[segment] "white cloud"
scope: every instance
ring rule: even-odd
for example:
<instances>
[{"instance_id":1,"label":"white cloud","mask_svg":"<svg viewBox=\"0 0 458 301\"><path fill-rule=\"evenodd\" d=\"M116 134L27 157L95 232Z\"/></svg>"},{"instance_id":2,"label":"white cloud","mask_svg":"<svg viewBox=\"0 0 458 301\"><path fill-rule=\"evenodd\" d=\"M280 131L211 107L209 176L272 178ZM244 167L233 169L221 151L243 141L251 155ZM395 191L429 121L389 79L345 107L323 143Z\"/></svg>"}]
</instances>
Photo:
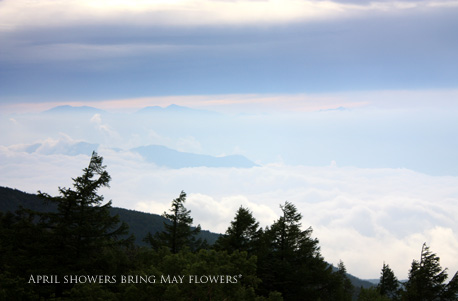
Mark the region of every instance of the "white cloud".
<instances>
[{"instance_id":1,"label":"white cloud","mask_svg":"<svg viewBox=\"0 0 458 301\"><path fill-rule=\"evenodd\" d=\"M100 125L102 123L101 116L100 114L95 114L90 120L90 122L94 123L98 125Z\"/></svg>"},{"instance_id":2,"label":"white cloud","mask_svg":"<svg viewBox=\"0 0 458 301\"><path fill-rule=\"evenodd\" d=\"M188 25L254 23L266 21L275 21L279 22L305 18L314 19L341 12L344 5L330 2L294 1L268 1L256 2L248 1L226 2L218 2L206 0L166 2L150 1L111 2L91 1L42 1L38 2L5 0L0 4L2 8L0 15L2 22L0 28L5 31L24 26L53 26L80 23L97 23L117 20L142 25L148 24L167 25ZM53 14L53 18L48 17Z\"/></svg>"},{"instance_id":3,"label":"white cloud","mask_svg":"<svg viewBox=\"0 0 458 301\"><path fill-rule=\"evenodd\" d=\"M251 202L245 195L232 195L221 198L217 200L210 196L199 193L193 193L188 196L187 207L192 210L192 215L194 219L195 223L200 223L203 229L216 229L220 233L224 233L229 226L239 207L242 206L251 210L255 218L269 224L273 221L278 218L278 214L271 208L268 205Z\"/></svg>"},{"instance_id":4,"label":"white cloud","mask_svg":"<svg viewBox=\"0 0 458 301\"><path fill-rule=\"evenodd\" d=\"M101 115L97 113L90 120L91 123L94 124L95 128L102 134L103 140L104 141L108 142L112 145L120 142L121 138L119 134L109 125L107 123L103 123L102 120Z\"/></svg>"},{"instance_id":5,"label":"white cloud","mask_svg":"<svg viewBox=\"0 0 458 301\"><path fill-rule=\"evenodd\" d=\"M60 133L59 137L60 138L56 139L49 138L42 142L40 146L36 151L37 152L44 155L48 155L57 153L58 154L65 153L69 146L77 142L67 135L63 133Z\"/></svg>"},{"instance_id":6,"label":"white cloud","mask_svg":"<svg viewBox=\"0 0 458 301\"><path fill-rule=\"evenodd\" d=\"M104 158L112 177L111 188L101 191L107 199L112 199L115 206L161 214L170 207L170 203L183 190L189 195L186 205L192 212L194 223L212 231L225 232L237 209L241 205L249 208L262 226L270 225L280 214L279 205L287 201L294 203L302 214L304 227L313 226L313 235L319 239L324 258L335 265L340 259L344 261L350 273L367 278L377 278L383 262L389 263L400 279L406 278L412 259L417 259L422 243L427 242L440 257L444 267L448 267L453 274L458 268L458 260L454 254L458 244L458 223L455 218L458 214L458 177L433 177L403 169L363 169L344 167L318 167L271 165L247 169L219 168L191 168L174 170L161 168L144 162L139 156L128 152L116 152L103 148L98 151ZM5 163L0 166L0 181L3 185L33 192L39 189L51 193L56 193L58 186L70 186L72 177L79 175L88 162L88 156L69 157L58 155L27 154L0 147L0 160Z\"/></svg>"},{"instance_id":7,"label":"white cloud","mask_svg":"<svg viewBox=\"0 0 458 301\"><path fill-rule=\"evenodd\" d=\"M68 25L86 23L92 24L113 23L128 23L138 25L158 25L177 26L228 24L248 24L279 23L320 20L327 18L339 18L365 14L369 12L390 12L402 10L423 9L431 7L457 7L457 1L388 1L347 3L327 1L272 0L268 1L221 1L199 0L163 1L57 1L46 0L38 1L14 0L5 0L0 3L0 31L8 31L25 26L35 26L44 27Z\"/></svg>"},{"instance_id":8,"label":"white cloud","mask_svg":"<svg viewBox=\"0 0 458 301\"><path fill-rule=\"evenodd\" d=\"M71 157L59 154L47 155L38 153L28 154L24 152L18 152L4 146L0 146L0 160L2 163L0 166L0 182L2 186L16 188L31 193L35 193L39 190L55 195L58 193L58 186L65 187L69 187L72 185L71 178L80 174L82 169L87 166L90 157L85 155L71 156Z\"/></svg>"}]
</instances>

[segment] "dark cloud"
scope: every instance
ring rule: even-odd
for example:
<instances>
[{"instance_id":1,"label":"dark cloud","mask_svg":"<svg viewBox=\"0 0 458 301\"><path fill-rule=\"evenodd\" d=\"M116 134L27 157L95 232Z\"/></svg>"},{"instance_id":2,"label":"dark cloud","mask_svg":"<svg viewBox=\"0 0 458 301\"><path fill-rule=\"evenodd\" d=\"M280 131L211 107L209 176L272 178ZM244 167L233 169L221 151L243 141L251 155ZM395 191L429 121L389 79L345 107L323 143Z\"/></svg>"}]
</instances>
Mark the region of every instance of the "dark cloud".
<instances>
[{"instance_id":1,"label":"dark cloud","mask_svg":"<svg viewBox=\"0 0 458 301\"><path fill-rule=\"evenodd\" d=\"M9 34L2 34L4 59L0 59L0 80L1 100L16 96L31 97L109 98L118 97L172 94L258 93L280 93L380 89L454 88L458 79L458 22L455 8L424 11L420 10L404 11L398 14L374 14L348 19L327 20L303 23L299 22L281 25L199 26L147 26L109 23L101 25L95 24L49 28L31 28Z\"/></svg>"}]
</instances>

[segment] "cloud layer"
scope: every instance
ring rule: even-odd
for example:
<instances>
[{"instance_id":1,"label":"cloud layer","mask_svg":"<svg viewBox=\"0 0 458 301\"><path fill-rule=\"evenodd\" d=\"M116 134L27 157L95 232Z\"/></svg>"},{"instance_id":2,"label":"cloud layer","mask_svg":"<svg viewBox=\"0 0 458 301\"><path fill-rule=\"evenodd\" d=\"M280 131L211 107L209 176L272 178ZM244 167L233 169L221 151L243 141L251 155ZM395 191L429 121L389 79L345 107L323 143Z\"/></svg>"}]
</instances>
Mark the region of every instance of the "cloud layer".
<instances>
[{"instance_id":1,"label":"cloud layer","mask_svg":"<svg viewBox=\"0 0 458 301\"><path fill-rule=\"evenodd\" d=\"M409 1L399 2L389 1L346 3L329 1L297 1L293 0L249 1L219 1L199 0L165 1L132 1L128 2L116 1L42 1L38 2L5 0L0 4L3 8L1 30L9 31L28 26L32 27L38 25L48 27L59 25L70 25L84 23L96 23L118 20L124 23L128 22L140 25L151 24L168 26L175 25L181 25L188 26L216 24L248 24L287 22L302 20L314 20L327 17L331 18L361 11L379 11L384 12L392 10L434 7L455 6L457 1Z\"/></svg>"},{"instance_id":2,"label":"cloud layer","mask_svg":"<svg viewBox=\"0 0 458 301\"><path fill-rule=\"evenodd\" d=\"M38 2L3 0L0 4L0 75L3 79L0 84L0 102L19 100L34 102L39 100L91 100L158 95L261 93L292 93L386 89L451 88L456 87L457 71L457 21L455 17L458 6L456 1L388 1L355 3L324 1L212 1L205 0L166 2L127 2L43 1Z\"/></svg>"},{"instance_id":3,"label":"cloud layer","mask_svg":"<svg viewBox=\"0 0 458 301\"><path fill-rule=\"evenodd\" d=\"M444 7L449 8L458 6L457 0L433 1L354 1L308 1L286 0L254 1L247 0L243 1L182 0L172 1L68 1L54 1L46 0L38 2L5 0L0 4L3 8L1 30L10 31L23 27L34 26L50 27L58 25L71 25L85 23L99 24L111 22L131 23L137 25L184 26L231 24L235 25L288 23L302 21L314 21L322 19L334 19L377 12L387 14L400 11L412 10L416 9L421 10Z\"/></svg>"},{"instance_id":4,"label":"cloud layer","mask_svg":"<svg viewBox=\"0 0 458 301\"><path fill-rule=\"evenodd\" d=\"M111 189L100 191L117 206L160 214L167 209L182 189L188 193L187 207L191 210L195 222L212 231L224 233L240 204L250 208L263 226L270 225L280 214L279 205L287 200L296 204L303 215L303 227L312 226L327 260L335 264L342 258L351 273L364 278L377 278L383 262L389 263L399 278L405 278L412 260L417 258L422 243L426 241L441 258L441 263L453 272L458 269L454 253L457 247L458 181L455 161L457 128L454 91L356 93L333 95L240 96L152 98L135 102L133 106L178 103L187 105L194 104L206 109L213 107L232 114L202 114L200 110L186 110L186 114L176 113L116 113L87 110L81 113L2 114L0 120L2 145L0 149L0 184L30 192L43 191L56 195L58 186L71 187L71 178L79 175L88 162L91 147L98 147L112 177ZM126 151L130 148L150 144L161 144L178 150L215 155L242 154L261 165L253 168L197 168L165 169L144 161L140 155ZM112 103L128 106L128 101ZM245 111L251 114L236 114Z\"/></svg>"},{"instance_id":5,"label":"cloud layer","mask_svg":"<svg viewBox=\"0 0 458 301\"><path fill-rule=\"evenodd\" d=\"M126 152L119 153L102 148L99 153L103 156L113 179L110 189L101 191L116 206L148 212L160 213L169 209L170 203L183 190L188 193L187 208L191 210L194 222L211 231L225 232L239 205L248 206L263 226L270 225L280 214L279 206L287 200L294 203L303 215L303 227L313 226L315 236L319 239L323 254L328 261L337 264L341 258L351 273L363 278L377 278L383 262L389 263L398 277L405 278L412 260L416 258L423 242L427 242L441 258L441 264L453 272L458 269L458 262L454 253L458 244L458 225L455 218L458 214L458 177L433 177L403 169L365 169L333 166L325 167L290 166L280 164L244 169L189 168L176 170L160 168L145 162L137 155ZM79 174L88 161L88 156L43 155L38 153L28 154L1 147L0 154L2 162L0 184L32 192L40 190L56 195L58 186L71 186L71 178Z\"/></svg>"}]
</instances>

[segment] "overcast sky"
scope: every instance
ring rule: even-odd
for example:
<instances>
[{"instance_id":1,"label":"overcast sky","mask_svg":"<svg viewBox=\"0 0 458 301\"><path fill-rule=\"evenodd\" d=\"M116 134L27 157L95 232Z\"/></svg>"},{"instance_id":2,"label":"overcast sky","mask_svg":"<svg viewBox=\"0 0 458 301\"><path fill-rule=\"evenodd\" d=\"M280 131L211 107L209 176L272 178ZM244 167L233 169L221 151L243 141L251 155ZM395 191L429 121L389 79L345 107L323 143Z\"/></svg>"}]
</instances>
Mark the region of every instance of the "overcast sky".
<instances>
[{"instance_id":1,"label":"overcast sky","mask_svg":"<svg viewBox=\"0 0 458 301\"><path fill-rule=\"evenodd\" d=\"M2 0L0 4L0 77L1 101L6 102L12 101L75 100L81 101L165 95L265 93L293 93L368 90L431 89L455 89L458 77L458 21L457 17L458 4L457 0L419 1L308 1L296 0L240 1L185 0L175 1L50 1Z\"/></svg>"},{"instance_id":2,"label":"overcast sky","mask_svg":"<svg viewBox=\"0 0 458 301\"><path fill-rule=\"evenodd\" d=\"M224 232L240 204L248 206L263 226L271 224L280 214L279 205L287 200L296 204L304 216L303 226L312 226L326 260L335 264L343 260L349 272L363 278L378 278L384 261L392 267L399 278L406 278L412 259L417 259L423 242L427 242L453 274L458 268L458 160L458 0L395 1L209 0L126 1L0 0L0 185L31 192L39 190L55 194L58 186L68 186L86 165L90 154L73 154L70 150L81 141L98 146L98 151L104 158L114 182L104 193L116 206L156 213L164 212L182 189L189 193L188 205L195 222L212 231ZM165 169L146 162L128 149L156 143L181 151L217 156L239 154L257 163L256 168L207 168ZM142 117L135 112L147 106L167 106L172 104L214 112L207 115ZM86 105L105 110L86 114L56 115L42 112L56 106L67 105Z\"/></svg>"}]
</instances>

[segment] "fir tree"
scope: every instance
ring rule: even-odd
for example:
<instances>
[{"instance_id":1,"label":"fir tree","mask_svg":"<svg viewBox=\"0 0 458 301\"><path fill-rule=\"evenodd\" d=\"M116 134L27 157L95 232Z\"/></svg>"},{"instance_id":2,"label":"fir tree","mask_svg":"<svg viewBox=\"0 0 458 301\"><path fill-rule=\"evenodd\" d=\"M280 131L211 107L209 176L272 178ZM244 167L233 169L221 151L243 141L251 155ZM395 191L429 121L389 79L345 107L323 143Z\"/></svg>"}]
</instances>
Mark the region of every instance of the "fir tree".
<instances>
[{"instance_id":1,"label":"fir tree","mask_svg":"<svg viewBox=\"0 0 458 301\"><path fill-rule=\"evenodd\" d=\"M338 281L338 290L336 290L336 299L344 301L345 300L352 300L352 294L354 289L352 284L350 280L347 275L347 271L343 261L340 260L338 265L336 274Z\"/></svg>"},{"instance_id":2,"label":"fir tree","mask_svg":"<svg viewBox=\"0 0 458 301\"><path fill-rule=\"evenodd\" d=\"M235 217L230 226L226 231L225 235L221 235L216 243L216 248L226 250L230 252L233 252L237 250L242 251L247 251L248 253L252 253L256 241L259 237L260 233L259 224L253 216L250 210L241 206L240 206L236 213Z\"/></svg>"},{"instance_id":3,"label":"fir tree","mask_svg":"<svg viewBox=\"0 0 458 301\"><path fill-rule=\"evenodd\" d=\"M120 223L118 216L111 216L109 209L111 208L111 201L104 203L104 197L98 194L98 190L103 187L109 187L110 177L104 165L102 157L93 152L88 167L83 169L83 175L73 179L73 188L59 188L59 196L54 197L40 191L38 195L47 203L51 203L54 210L50 212L36 212L32 210L24 209L18 210L16 214L20 221L15 225L16 230L27 226L31 235L19 234L22 244L18 246L27 258L30 266L26 269L28 273L37 275L41 274L56 275L60 279L60 283L40 288L40 293L44 296L49 295L49 289L53 290L56 296L61 296L65 291L70 289L72 285L64 285L62 279L64 275L99 274L115 273L118 263L109 260L105 254L121 246L126 246L132 243L134 237L126 237L128 229L127 223Z\"/></svg>"},{"instance_id":4,"label":"fir tree","mask_svg":"<svg viewBox=\"0 0 458 301\"><path fill-rule=\"evenodd\" d=\"M426 301L433 300L458 300L457 292L458 294L458 277L456 273L453 279L447 284L444 283L447 278L447 269L442 269L440 265L440 258L429 250L429 247L423 243L420 261L413 260L409 274L408 280L405 284L405 288L406 290L403 297L404 300Z\"/></svg>"},{"instance_id":5,"label":"fir tree","mask_svg":"<svg viewBox=\"0 0 458 301\"><path fill-rule=\"evenodd\" d=\"M83 175L73 179L73 188L59 188L60 196L52 197L45 193L39 192L39 196L47 202L51 202L57 204L57 212L42 214L42 224L51 231L51 238L54 242L54 246L58 248L56 256L66 263L70 260L76 272L93 267L92 262L104 247L126 244L132 239L121 239L121 236L126 235L128 227L125 223L120 223L118 216L111 216L109 210L111 206L111 201L104 203L104 197L98 194L98 190L103 187L109 187L109 182L111 178L103 164L103 158L93 151L88 168L83 169ZM78 260L86 261L84 264Z\"/></svg>"},{"instance_id":6,"label":"fir tree","mask_svg":"<svg viewBox=\"0 0 458 301\"><path fill-rule=\"evenodd\" d=\"M281 292L285 300L316 300L320 298L323 300L331 300L335 295L337 283L332 279L332 269L324 260L321 255L317 239L311 238L312 230L310 227L305 230L301 230L301 223L302 215L298 212L296 207L292 203L287 202L281 207L283 215L269 228L267 228L263 236L262 240L266 246L255 254L258 256L259 274L262 281L261 288L263 294L267 294L271 291L276 291Z\"/></svg>"},{"instance_id":7,"label":"fir tree","mask_svg":"<svg viewBox=\"0 0 458 301\"><path fill-rule=\"evenodd\" d=\"M399 292L399 282L398 280L389 266L389 265L384 263L381 272L380 280L378 285L377 287L379 291L379 293L383 296L385 296L393 300L395 300Z\"/></svg>"},{"instance_id":8,"label":"fir tree","mask_svg":"<svg viewBox=\"0 0 458 301\"><path fill-rule=\"evenodd\" d=\"M150 232L144 240L150 243L154 248L158 248L162 246L167 246L174 255L185 247L189 247L193 250L198 249L203 243L200 239L196 240L196 236L201 230L200 224L192 230L192 225L193 219L190 215L191 211L186 209L184 206L186 199L186 193L182 191L179 197L173 200L171 206L170 213L165 212L161 215L170 222L164 222L164 226L165 230L161 232L157 232L153 237Z\"/></svg>"}]
</instances>

